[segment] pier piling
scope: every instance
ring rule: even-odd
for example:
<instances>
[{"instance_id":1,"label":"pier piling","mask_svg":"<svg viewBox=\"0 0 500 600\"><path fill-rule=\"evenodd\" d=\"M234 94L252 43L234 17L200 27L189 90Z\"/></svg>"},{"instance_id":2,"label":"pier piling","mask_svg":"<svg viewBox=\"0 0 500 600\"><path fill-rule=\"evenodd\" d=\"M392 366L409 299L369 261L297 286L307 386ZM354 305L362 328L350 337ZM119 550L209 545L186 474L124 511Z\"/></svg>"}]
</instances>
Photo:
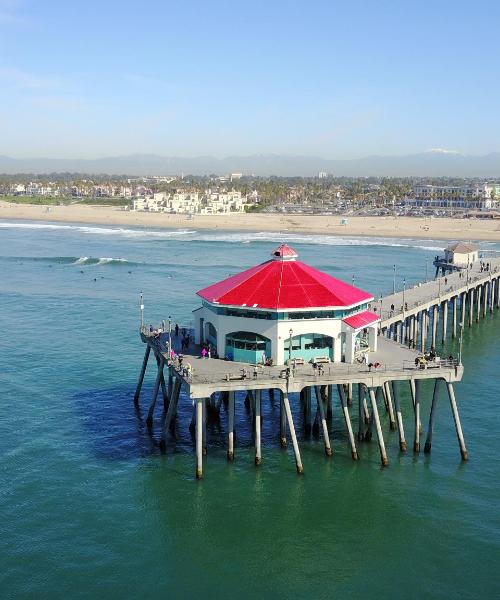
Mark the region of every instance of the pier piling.
<instances>
[{"instance_id":1,"label":"pier piling","mask_svg":"<svg viewBox=\"0 0 500 600\"><path fill-rule=\"evenodd\" d=\"M136 407L139 406L139 400L143 382L151 350L150 344L147 344L144 356L139 378L134 396L134 403Z\"/></svg>"},{"instance_id":2,"label":"pier piling","mask_svg":"<svg viewBox=\"0 0 500 600\"><path fill-rule=\"evenodd\" d=\"M436 407L439 394L440 379L435 379L433 394L430 412L428 430L424 450L425 453L430 453L432 445L432 439L434 423Z\"/></svg>"},{"instance_id":3,"label":"pier piling","mask_svg":"<svg viewBox=\"0 0 500 600\"><path fill-rule=\"evenodd\" d=\"M329 435L328 428L325 416L324 404L323 401L320 386L316 386L315 389L316 396L320 419L323 433L325 448L325 454L328 456L332 456L332 450Z\"/></svg>"},{"instance_id":4,"label":"pier piling","mask_svg":"<svg viewBox=\"0 0 500 600\"><path fill-rule=\"evenodd\" d=\"M346 401L343 388L340 384L337 387L341 405L342 410L349 439L351 450L352 460L358 460L358 455L353 431L350 416L348 407Z\"/></svg>"},{"instance_id":5,"label":"pier piling","mask_svg":"<svg viewBox=\"0 0 500 600\"><path fill-rule=\"evenodd\" d=\"M454 420L456 432L459 444L461 456L464 461L468 461L468 452L466 448L463 434L458 410L456 402L453 384L447 381L447 389L449 398Z\"/></svg>"},{"instance_id":6,"label":"pier piling","mask_svg":"<svg viewBox=\"0 0 500 600\"><path fill-rule=\"evenodd\" d=\"M301 458L299 447L297 439L288 396L287 392L283 397L283 402L284 406L290 434L292 441L295 458L297 473L301 475L304 471L302 463Z\"/></svg>"},{"instance_id":7,"label":"pier piling","mask_svg":"<svg viewBox=\"0 0 500 600\"><path fill-rule=\"evenodd\" d=\"M260 465L262 460L261 445L261 390L254 390L255 414L255 464L256 466Z\"/></svg>"},{"instance_id":8,"label":"pier piling","mask_svg":"<svg viewBox=\"0 0 500 600\"><path fill-rule=\"evenodd\" d=\"M376 397L373 388L369 388L369 392L372 408L373 415L375 423L377 433L379 448L381 460L381 463L384 467L388 465L388 460L384 440L380 420L377 405Z\"/></svg>"},{"instance_id":9,"label":"pier piling","mask_svg":"<svg viewBox=\"0 0 500 600\"><path fill-rule=\"evenodd\" d=\"M403 452L407 452L407 444L405 438L404 428L401 409L400 403L399 392L396 381L392 381L392 390L396 411L399 439L400 450Z\"/></svg>"},{"instance_id":10,"label":"pier piling","mask_svg":"<svg viewBox=\"0 0 500 600\"><path fill-rule=\"evenodd\" d=\"M227 457L228 461L234 461L234 428L235 406L235 392L231 390L228 394L228 444Z\"/></svg>"}]
</instances>

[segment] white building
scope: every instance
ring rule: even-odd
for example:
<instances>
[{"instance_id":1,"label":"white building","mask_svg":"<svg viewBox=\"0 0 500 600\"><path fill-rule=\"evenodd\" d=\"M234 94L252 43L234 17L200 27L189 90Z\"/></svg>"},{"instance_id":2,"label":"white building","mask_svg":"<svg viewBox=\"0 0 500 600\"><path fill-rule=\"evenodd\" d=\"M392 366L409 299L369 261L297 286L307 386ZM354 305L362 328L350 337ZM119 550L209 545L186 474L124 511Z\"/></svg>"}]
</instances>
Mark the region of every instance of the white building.
<instances>
[{"instance_id":1,"label":"white building","mask_svg":"<svg viewBox=\"0 0 500 600\"><path fill-rule=\"evenodd\" d=\"M449 207L454 208L477 209L490 209L498 207L500 195L500 184L496 183L483 183L460 186L446 186L418 185L413 188L413 197L404 201L407 206L414 206L436 208L444 208Z\"/></svg>"},{"instance_id":2,"label":"white building","mask_svg":"<svg viewBox=\"0 0 500 600\"><path fill-rule=\"evenodd\" d=\"M465 266L473 263L479 260L479 251L478 247L472 244L462 242L458 242L449 246L445 250L445 258L448 263Z\"/></svg>"}]
</instances>

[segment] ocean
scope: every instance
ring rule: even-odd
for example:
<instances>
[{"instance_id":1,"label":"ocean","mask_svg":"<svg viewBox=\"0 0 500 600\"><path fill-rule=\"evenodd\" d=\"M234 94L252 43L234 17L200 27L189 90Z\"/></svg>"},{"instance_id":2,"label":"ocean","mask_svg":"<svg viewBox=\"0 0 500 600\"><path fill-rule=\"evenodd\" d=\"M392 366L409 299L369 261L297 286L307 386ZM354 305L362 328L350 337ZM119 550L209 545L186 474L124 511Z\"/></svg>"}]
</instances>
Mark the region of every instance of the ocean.
<instances>
[{"instance_id":1,"label":"ocean","mask_svg":"<svg viewBox=\"0 0 500 600\"><path fill-rule=\"evenodd\" d=\"M191 404L182 398L175 443L162 455L158 443L159 410L152 437L148 433L143 414L134 410L133 395L144 351L139 335L139 293L144 292L146 322L159 323L162 319L190 325L198 289L267 259L276 245L284 240L296 249L303 261L380 296L405 282L411 285L433 275L432 259L447 243L443 241L296 235L287 231L271 233L148 229L0 221L0 380L2 404L0 423L0 595L1 599L132 598L360 598L494 598L500 596L500 418L497 404L500 319L498 311L463 333L465 376L456 391L470 461L462 464L449 405L444 392L439 400L432 455L400 454L397 433L390 432L386 414L382 415L390 466L381 470L377 442L359 444L360 462L353 463L336 397L331 425L334 459L325 458L322 440L304 433L296 397L292 401L306 474L297 477L292 451L278 448L278 408L263 395L263 464L255 469L250 422L241 399L238 403L236 461L230 465L225 460L224 411L219 425L209 425L204 481L195 482L192 441L188 428ZM413 422L408 392L402 395L407 438L411 440ZM143 388L142 407L147 405L155 377L151 366ZM424 385L423 422L428 418L431 389ZM500 245L483 243L482 249L499 250ZM455 344L445 350L457 353Z\"/></svg>"}]
</instances>

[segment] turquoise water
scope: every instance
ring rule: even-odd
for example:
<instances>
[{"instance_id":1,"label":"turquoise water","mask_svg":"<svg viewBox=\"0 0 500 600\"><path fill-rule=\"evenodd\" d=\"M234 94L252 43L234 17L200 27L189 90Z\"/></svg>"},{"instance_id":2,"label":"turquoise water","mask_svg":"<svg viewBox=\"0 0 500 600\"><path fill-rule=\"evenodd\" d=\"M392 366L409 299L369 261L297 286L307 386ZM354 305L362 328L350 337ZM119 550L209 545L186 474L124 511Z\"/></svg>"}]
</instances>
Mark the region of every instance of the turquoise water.
<instances>
[{"instance_id":1,"label":"turquoise water","mask_svg":"<svg viewBox=\"0 0 500 600\"><path fill-rule=\"evenodd\" d=\"M255 469L249 419L241 401L238 405L236 461L227 465L223 437L226 415L209 427L209 449L203 482L195 482L188 401L182 401L175 447L171 442L165 456L157 448L159 413L153 438L149 436L143 420L134 410L132 398L144 348L139 339L138 292L144 291L147 323L169 317L187 324L196 305L195 290L265 259L280 240L288 240L306 262L346 280L377 294L393 289L393 264L397 264L397 286L425 278L425 259L431 260L443 242L377 240L220 232L136 230L103 227L0 223L1 294L0 299L0 378L2 405L0 424L0 598L189 598L197 595L220 598L360 598L454 598L499 597L500 516L500 459L498 393L499 314L491 315L464 335L465 378L456 389L470 461L461 464L450 409L444 394L439 403L432 455L399 455L397 433L390 432L385 414L383 424L391 466L381 470L376 442L360 444L360 463L352 463L336 398L332 423L334 459L325 458L321 439L306 436L295 399L293 404L306 475L296 476L292 452L278 449L278 408L266 398L263 404L263 465ZM402 396L408 440L413 434L407 393ZM149 370L141 402L146 405L155 374ZM426 420L431 390L426 386L423 411Z\"/></svg>"}]
</instances>

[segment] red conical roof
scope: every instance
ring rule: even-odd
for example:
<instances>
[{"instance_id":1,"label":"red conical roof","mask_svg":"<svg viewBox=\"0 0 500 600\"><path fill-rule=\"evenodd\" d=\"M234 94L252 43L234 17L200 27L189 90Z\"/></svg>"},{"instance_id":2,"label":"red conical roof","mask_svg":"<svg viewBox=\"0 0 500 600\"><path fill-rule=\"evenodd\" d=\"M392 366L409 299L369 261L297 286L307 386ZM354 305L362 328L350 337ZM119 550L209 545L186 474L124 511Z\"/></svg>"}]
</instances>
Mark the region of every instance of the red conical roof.
<instances>
[{"instance_id":1,"label":"red conical roof","mask_svg":"<svg viewBox=\"0 0 500 600\"><path fill-rule=\"evenodd\" d=\"M351 306L372 300L373 296L353 286L334 278L295 259L298 255L286 245L282 245L272 253L274 259L258 265L198 291L197 294L210 303L233 306L279 310L345 307Z\"/></svg>"}]
</instances>

